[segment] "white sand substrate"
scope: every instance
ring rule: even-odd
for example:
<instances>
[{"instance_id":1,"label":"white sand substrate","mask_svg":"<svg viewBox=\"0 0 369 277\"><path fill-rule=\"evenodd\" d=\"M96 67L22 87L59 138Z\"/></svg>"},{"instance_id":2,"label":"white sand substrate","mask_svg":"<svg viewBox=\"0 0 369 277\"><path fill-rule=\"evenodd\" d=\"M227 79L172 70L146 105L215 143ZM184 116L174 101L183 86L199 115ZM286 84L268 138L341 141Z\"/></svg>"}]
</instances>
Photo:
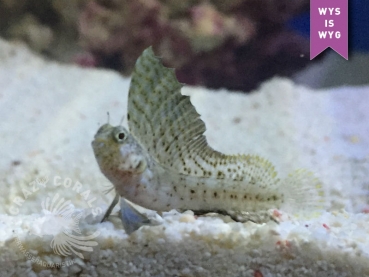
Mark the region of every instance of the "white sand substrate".
<instances>
[{"instance_id":1,"label":"white sand substrate","mask_svg":"<svg viewBox=\"0 0 369 277\"><path fill-rule=\"evenodd\" d=\"M118 217L113 215L108 222L100 224L101 212L106 209L113 196L102 191L110 185L97 166L90 143L98 127L108 121L106 112L110 112L110 124L117 125L126 114L127 94L130 80L108 70L88 69L46 61L30 52L26 47L0 40L0 146L0 276L259 276L369 276L369 87L342 87L326 90L313 90L296 85L287 79L276 78L264 83L259 90L251 94L231 93L225 90L211 91L201 88L184 87L183 92L189 95L206 124L208 141L215 149L227 153L249 153L258 154L272 161L282 177L296 168L307 168L324 182L328 204L327 211L309 219L295 218L282 212L280 225L273 222L262 224L233 222L224 216L195 217L191 211L180 214L174 211L164 213L162 225L152 227L143 227L129 237L124 231ZM56 197L63 202L70 200L70 205L80 217L74 235L89 237L90 247L74 248L75 253L55 250L55 243L67 235L66 227L70 222L49 213L48 208Z\"/></svg>"}]
</instances>

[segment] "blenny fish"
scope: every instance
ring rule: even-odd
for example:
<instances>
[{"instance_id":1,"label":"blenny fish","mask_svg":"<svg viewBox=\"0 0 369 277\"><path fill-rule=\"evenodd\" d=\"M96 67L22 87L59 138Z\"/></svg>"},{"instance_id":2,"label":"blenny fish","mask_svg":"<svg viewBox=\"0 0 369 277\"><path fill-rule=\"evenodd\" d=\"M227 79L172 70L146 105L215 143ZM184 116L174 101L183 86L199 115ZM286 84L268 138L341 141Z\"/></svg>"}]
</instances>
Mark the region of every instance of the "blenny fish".
<instances>
[{"instance_id":1,"label":"blenny fish","mask_svg":"<svg viewBox=\"0 0 369 277\"><path fill-rule=\"evenodd\" d=\"M129 233L146 224L150 224L150 220L130 205L125 199L146 208L160 212L176 209L180 211L192 210L197 214L215 212L228 215L239 221L252 220L258 222L270 220L264 216L272 208L292 213L307 212L322 208L324 194L321 183L307 170L297 170L284 179L279 179L273 165L265 159L255 155L227 155L210 148L204 135L206 128L188 97L181 94L182 84L178 82L173 69L165 68L150 46L144 51L137 61L133 72L129 91L127 116L129 131L122 126L113 126L105 124L99 128L92 143L95 156L101 170L114 186L117 194L105 216L108 216L121 196L121 216L125 230Z\"/></svg>"}]
</instances>

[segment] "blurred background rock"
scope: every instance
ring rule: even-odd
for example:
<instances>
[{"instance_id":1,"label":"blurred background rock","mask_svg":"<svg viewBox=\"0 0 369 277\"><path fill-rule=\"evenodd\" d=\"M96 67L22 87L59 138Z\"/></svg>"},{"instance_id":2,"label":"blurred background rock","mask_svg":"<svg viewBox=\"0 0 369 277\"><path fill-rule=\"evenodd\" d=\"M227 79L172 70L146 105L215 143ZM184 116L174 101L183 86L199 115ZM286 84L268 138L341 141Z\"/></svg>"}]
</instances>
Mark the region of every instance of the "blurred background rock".
<instances>
[{"instance_id":1,"label":"blurred background rock","mask_svg":"<svg viewBox=\"0 0 369 277\"><path fill-rule=\"evenodd\" d=\"M180 81L192 85L201 85L211 88L223 87L232 90L251 91L264 80L276 75L293 77L297 82L314 87L319 87L349 84L363 84L369 82L368 49L369 29L365 1L355 0L350 1L350 49L349 63L331 50L316 59L309 62L309 0L231 0L227 1L215 0L202 1L198 0L179 1L157 0L57 0L50 1L40 0L0 0L0 35L11 40L21 40L27 42L32 49L44 55L62 62L76 63L82 66L111 68L129 76L137 58L146 47L153 45L155 52L162 57L167 66L177 68L176 72Z\"/></svg>"}]
</instances>

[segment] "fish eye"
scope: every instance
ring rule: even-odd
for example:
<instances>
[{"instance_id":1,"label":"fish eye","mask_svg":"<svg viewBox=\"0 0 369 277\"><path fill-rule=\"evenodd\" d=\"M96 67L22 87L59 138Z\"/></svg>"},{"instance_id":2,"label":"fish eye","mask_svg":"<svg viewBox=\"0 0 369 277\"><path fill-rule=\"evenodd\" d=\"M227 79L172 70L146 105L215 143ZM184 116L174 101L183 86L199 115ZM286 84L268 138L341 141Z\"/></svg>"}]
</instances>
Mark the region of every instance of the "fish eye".
<instances>
[{"instance_id":1,"label":"fish eye","mask_svg":"<svg viewBox=\"0 0 369 277\"><path fill-rule=\"evenodd\" d=\"M128 137L128 131L126 131L123 127L119 126L117 127L115 127L115 128L112 135L113 135L114 139L119 143L121 143L125 141Z\"/></svg>"},{"instance_id":2,"label":"fish eye","mask_svg":"<svg viewBox=\"0 0 369 277\"><path fill-rule=\"evenodd\" d=\"M121 132L117 132L115 136L116 140L119 142L123 142L125 140L126 136L126 134L124 132L120 131Z\"/></svg>"}]
</instances>

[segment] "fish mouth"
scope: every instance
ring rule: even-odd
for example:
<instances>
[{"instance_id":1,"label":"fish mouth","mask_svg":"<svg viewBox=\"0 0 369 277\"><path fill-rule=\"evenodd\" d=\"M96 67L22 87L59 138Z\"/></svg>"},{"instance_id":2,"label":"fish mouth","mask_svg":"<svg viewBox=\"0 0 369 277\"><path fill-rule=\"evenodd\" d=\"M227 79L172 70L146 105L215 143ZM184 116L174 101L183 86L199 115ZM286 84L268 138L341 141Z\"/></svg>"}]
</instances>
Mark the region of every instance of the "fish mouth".
<instances>
[{"instance_id":1,"label":"fish mouth","mask_svg":"<svg viewBox=\"0 0 369 277\"><path fill-rule=\"evenodd\" d=\"M95 149L96 149L104 147L105 145L106 140L102 138L95 138L91 143L91 144L94 150Z\"/></svg>"}]
</instances>

